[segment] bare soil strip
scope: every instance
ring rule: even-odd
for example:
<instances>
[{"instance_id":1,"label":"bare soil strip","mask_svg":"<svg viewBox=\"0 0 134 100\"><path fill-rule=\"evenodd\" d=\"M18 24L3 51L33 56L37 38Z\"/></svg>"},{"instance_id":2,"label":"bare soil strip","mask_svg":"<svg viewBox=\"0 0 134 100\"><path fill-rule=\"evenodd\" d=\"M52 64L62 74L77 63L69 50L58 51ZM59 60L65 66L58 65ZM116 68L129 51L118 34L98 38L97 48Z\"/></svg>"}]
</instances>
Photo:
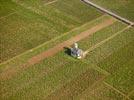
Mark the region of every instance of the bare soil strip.
<instances>
[{"instance_id":1,"label":"bare soil strip","mask_svg":"<svg viewBox=\"0 0 134 100\"><path fill-rule=\"evenodd\" d=\"M44 59L50 57L54 55L60 51L63 50L64 47L67 47L78 41L80 41L80 40L85 38L90 35L91 35L96 32L104 28L113 24L116 20L112 18L110 19L108 19L104 21L104 22L92 27L92 28L86 31L79 34L80 35L75 36L68 40L63 42L64 43L61 43L57 45L52 48L51 48L44 52L40 54L35 56L28 60L28 62L20 66L22 68L19 68L19 70L12 68L10 71L10 69L5 71L0 74L0 79L4 80L9 79L18 72L22 70L23 70L29 66L31 66L38 63Z\"/></svg>"},{"instance_id":2,"label":"bare soil strip","mask_svg":"<svg viewBox=\"0 0 134 100\"><path fill-rule=\"evenodd\" d=\"M66 36L72 32L86 26L88 24L90 24L105 17L106 15L105 14L95 19L80 26L72 29L72 30L69 31L64 33L63 34L56 37L50 40L45 42L42 44L40 44L40 45L25 52L20 54L21 55L18 55L8 60L1 63L0 64L0 65L5 64L9 62L14 59L16 59L16 58L21 56L29 52L29 51L33 51L36 50L36 49L48 44L57 40L65 36Z\"/></svg>"},{"instance_id":3,"label":"bare soil strip","mask_svg":"<svg viewBox=\"0 0 134 100\"><path fill-rule=\"evenodd\" d=\"M103 82L104 84L117 92L125 97L129 100L131 99L126 95L114 87L109 84L105 82Z\"/></svg>"},{"instance_id":4,"label":"bare soil strip","mask_svg":"<svg viewBox=\"0 0 134 100\"><path fill-rule=\"evenodd\" d=\"M96 32L114 23L116 20L111 18L111 19L106 20L102 23L99 24L84 32L83 32L80 34L74 37L73 37L70 39L66 41L64 41L64 42L57 45L52 48L51 48L44 52L38 55L33 57L30 59L29 59L28 63L31 65L35 64L48 57L50 57L54 55L60 51L63 50L64 47L68 47L69 46L76 42L77 42L85 38L90 35L91 35Z\"/></svg>"}]
</instances>

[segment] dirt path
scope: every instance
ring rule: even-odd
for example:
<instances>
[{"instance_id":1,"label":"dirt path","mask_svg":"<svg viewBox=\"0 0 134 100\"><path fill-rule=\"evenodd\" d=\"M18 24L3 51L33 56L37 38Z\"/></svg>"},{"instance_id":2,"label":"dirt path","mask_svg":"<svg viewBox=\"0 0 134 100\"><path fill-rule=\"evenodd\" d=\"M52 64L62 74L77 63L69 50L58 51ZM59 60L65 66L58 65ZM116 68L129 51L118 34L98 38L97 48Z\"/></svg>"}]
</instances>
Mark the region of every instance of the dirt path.
<instances>
[{"instance_id":1,"label":"dirt path","mask_svg":"<svg viewBox=\"0 0 134 100\"><path fill-rule=\"evenodd\" d=\"M113 24L116 20L112 18L111 19L107 19L101 23L95 26L94 26L88 30L79 34L79 35L73 37L68 40L63 42L59 44L58 44L52 48L51 48L46 51L44 51L44 52L37 55L31 58L25 63L21 65L20 65L19 69L13 69L15 68L8 69L0 74L0 79L4 80L9 79L17 73L21 71L26 69L28 67L38 63L44 59L50 57L54 55L60 51L63 50L64 47L67 47L78 41L79 41L85 38L90 35L91 35L96 32L108 26Z\"/></svg>"},{"instance_id":2,"label":"dirt path","mask_svg":"<svg viewBox=\"0 0 134 100\"><path fill-rule=\"evenodd\" d=\"M31 65L35 64L48 57L50 57L54 55L60 51L63 50L64 47L68 47L69 46L76 42L77 42L85 38L90 35L91 35L96 32L114 23L116 20L111 18L111 19L106 20L102 23L99 24L84 32L83 32L76 36L71 38L71 39L68 40L63 42L64 43L61 43L57 45L52 48L51 48L48 50L38 55L33 57L30 59L29 59L28 63Z\"/></svg>"}]
</instances>

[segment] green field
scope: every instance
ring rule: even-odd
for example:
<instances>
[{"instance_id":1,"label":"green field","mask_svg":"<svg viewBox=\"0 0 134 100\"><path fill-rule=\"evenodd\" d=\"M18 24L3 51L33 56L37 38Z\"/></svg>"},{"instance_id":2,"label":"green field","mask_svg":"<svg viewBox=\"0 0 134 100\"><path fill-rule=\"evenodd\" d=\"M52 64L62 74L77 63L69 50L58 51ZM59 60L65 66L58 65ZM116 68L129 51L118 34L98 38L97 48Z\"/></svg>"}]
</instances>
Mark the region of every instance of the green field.
<instances>
[{"instance_id":1,"label":"green field","mask_svg":"<svg viewBox=\"0 0 134 100\"><path fill-rule=\"evenodd\" d=\"M134 0L89 0L109 10L125 18L131 20L129 21L134 21L134 9L133 4L134 6Z\"/></svg>"},{"instance_id":2,"label":"green field","mask_svg":"<svg viewBox=\"0 0 134 100\"><path fill-rule=\"evenodd\" d=\"M86 5L82 2L78 0L0 0L0 57L1 55L0 62L0 100L133 100L134 96L134 79L134 28L108 15L101 13L96 9ZM105 22L111 19L115 20L112 24L105 27L79 41L78 40L79 47L87 53L86 57L80 60L76 59L69 55L65 48L54 55L37 62L33 64L28 61L33 58L57 45L93 28L94 27Z\"/></svg>"},{"instance_id":3,"label":"green field","mask_svg":"<svg viewBox=\"0 0 134 100\"><path fill-rule=\"evenodd\" d=\"M26 0L23 1L19 0L1 0L0 2L1 6L0 13L1 18L0 21L0 25L1 29L0 30L1 36L0 38L1 42L0 47L1 57L0 62L5 61L24 52L41 44L56 37L65 33L90 21L98 17L102 14L97 11L93 8L86 6L79 1L77 0L69 0L71 1L63 0L59 0L49 5L45 5L46 2L43 2L43 0L39 0L37 3L37 0L30 0L32 1ZM10 13L12 14L8 17L3 17L5 16ZM39 9L37 4L42 4Z\"/></svg>"}]
</instances>

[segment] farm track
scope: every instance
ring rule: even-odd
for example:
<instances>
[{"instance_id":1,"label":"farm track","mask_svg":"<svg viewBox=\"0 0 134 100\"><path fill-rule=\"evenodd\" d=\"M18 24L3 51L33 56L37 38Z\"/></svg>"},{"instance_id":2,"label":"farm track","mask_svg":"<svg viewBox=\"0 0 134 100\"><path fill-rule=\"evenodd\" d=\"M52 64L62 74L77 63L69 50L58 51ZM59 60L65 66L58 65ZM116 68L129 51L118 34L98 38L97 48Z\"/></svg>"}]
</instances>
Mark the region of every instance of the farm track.
<instances>
[{"instance_id":1,"label":"farm track","mask_svg":"<svg viewBox=\"0 0 134 100\"><path fill-rule=\"evenodd\" d=\"M5 64L11 61L12 60L17 58L29 52L30 50L30 52L34 50L36 50L36 49L48 44L57 40L63 37L68 35L70 33L74 31L84 27L88 24L92 23L105 17L107 16L105 14L93 20L82 25L78 27L74 28L71 30L62 34L62 35L56 37L42 44L38 45L38 46L26 51L27 52L21 53L21 54L14 57L8 60L1 63L0 64L0 65ZM18 13L18 12L17 11L17 13Z\"/></svg>"},{"instance_id":2,"label":"farm track","mask_svg":"<svg viewBox=\"0 0 134 100\"><path fill-rule=\"evenodd\" d=\"M66 41L64 41L64 42L57 45L52 48L51 48L48 50L36 56L31 58L32 59L29 59L28 63L31 65L33 65L48 57L50 57L54 55L60 51L64 49L64 47L67 47L73 44L74 43L79 41L85 38L90 35L91 35L96 32L112 24L117 20L113 19L109 19L111 20L107 20L102 23L97 25L86 31L81 33L78 35L74 37L73 37L70 39Z\"/></svg>"},{"instance_id":3,"label":"farm track","mask_svg":"<svg viewBox=\"0 0 134 100\"><path fill-rule=\"evenodd\" d=\"M64 42L57 45L52 48L51 48L44 52L29 59L28 62L21 65L20 64L20 69L22 70L19 70L20 71L26 69L28 67L38 63L44 59L50 57L54 55L60 51L64 49L64 47L67 47L78 41L80 41L80 40L85 38L90 35L91 35L96 32L106 27L111 25L112 24L116 21L118 21L112 18L110 19L108 19L104 21L105 22L99 24L84 32L83 32L78 35L77 35L66 41L64 41ZM8 69L0 74L0 79L7 80L5 79L9 79L18 72L18 70L14 69L13 67L12 69Z\"/></svg>"},{"instance_id":4,"label":"farm track","mask_svg":"<svg viewBox=\"0 0 134 100\"><path fill-rule=\"evenodd\" d=\"M121 21L132 26L134 25L134 22L131 21L116 14L98 5L94 3L89 0L81 0L81 1L86 3L90 5L103 12L109 14L107 15L111 15L111 16L116 18Z\"/></svg>"},{"instance_id":5,"label":"farm track","mask_svg":"<svg viewBox=\"0 0 134 100\"><path fill-rule=\"evenodd\" d=\"M2 74L0 72L0 80L2 79L7 80L5 79L15 78L11 76L15 76L18 72L22 72L23 71L29 67L33 67L31 66L39 63L46 58L53 56L59 52L65 48L63 47L68 47L75 42L80 41L80 40L85 38L88 36L92 35L94 32L92 33L91 31L94 26L89 30L85 31L79 34L80 35L75 35L75 36L66 41L63 41L63 43L59 43L59 44L51 48L46 50L41 53L34 56L28 60L28 62L18 65L19 66L17 69L17 70L14 68L8 69L3 71ZM79 77L78 78L76 77L68 81L63 84L58 86L55 90L55 88L48 94L50 95L43 95L43 99L49 100L60 98L65 96L66 98L67 96L66 100L69 97L73 97L81 95L81 94L82 93L86 91L86 89L84 90L82 90L84 86L85 89L85 85L79 86L79 82L82 83L90 82L90 78L91 79L94 78L93 76L89 78L89 80L84 81L83 79L88 77L85 75L87 74L83 75L81 74L82 76L82 78L78 75ZM8 100L11 97L15 95L16 97L16 93L17 93L25 88L36 82L43 77L52 72L56 70L54 69L47 68L45 69L35 77L30 79L30 80L25 81L25 83L21 85L10 91L10 90L2 94L5 95L5 99L7 95ZM99 86L99 84L103 83L105 86L119 94L119 96L121 95L124 97L123 100L131 100L129 96L133 94L134 92L133 90L131 91L127 94L124 93L119 89L104 81L104 79L108 76L99 75L98 79L92 84L90 86L88 83L89 87L89 91L87 94L90 96L88 93L93 92L97 87L95 86ZM110 40L113 40L114 38L115 37L129 28L133 26L133 24L132 24L117 32L105 39L96 44L95 44L84 53L88 54L91 51L97 48L103 44ZM99 28L103 26L104 28L105 24L104 26L101 24L99 24L95 26L98 31L99 31L98 27ZM44 46L44 42L43 44L40 45L32 49L31 49L30 53L32 50L36 50L36 48L43 46ZM66 63L63 63L59 62L62 64L60 65L57 64L55 67L58 68L62 67L61 65ZM56 40L65 35L63 33L63 35L56 37ZM20 55L25 54L29 52L30 51L29 50L25 52ZM45 44L48 44L52 41L50 40L51 41L45 42ZM111 18L110 21L108 24L112 23ZM52 3L56 1L59 1L57 0L53 0ZM108 20L104 20L104 23L108 22L106 21ZM27 92L29 97L30 95L32 95ZM55 38L51 40L54 41L55 41ZM84 100L82 97L80 100ZM99 25L102 25L102 26L99 27ZM8 14L7 17L9 17ZM90 100L92 98L91 96ZM79 88L74 88L77 87ZM19 54L18 56L20 56ZM76 74L75 76L77 76ZM83 81L81 81L82 79ZM82 89L80 88L82 87ZM97 96L99 96L98 94ZM50 3L51 5L51 2ZM6 19L6 16L5 17ZM83 33L83 36L82 34Z\"/></svg>"}]
</instances>

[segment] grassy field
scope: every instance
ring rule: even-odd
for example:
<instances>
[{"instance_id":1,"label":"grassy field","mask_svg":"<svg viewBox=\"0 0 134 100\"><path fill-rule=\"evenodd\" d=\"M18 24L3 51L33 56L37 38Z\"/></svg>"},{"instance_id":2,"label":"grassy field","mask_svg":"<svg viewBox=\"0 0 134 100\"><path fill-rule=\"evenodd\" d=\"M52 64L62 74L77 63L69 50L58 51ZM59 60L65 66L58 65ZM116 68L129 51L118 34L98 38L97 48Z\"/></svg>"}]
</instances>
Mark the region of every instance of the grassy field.
<instances>
[{"instance_id":1,"label":"grassy field","mask_svg":"<svg viewBox=\"0 0 134 100\"><path fill-rule=\"evenodd\" d=\"M80 1L76 0L69 0L71 1L63 0L58 0L58 1L48 5L44 5L48 3L41 0L37 1L38 0L30 0L32 1L26 0L23 1L19 0L1 0L0 2L1 6L0 17L1 15L0 22L1 31L0 29L1 36L0 39L1 40L0 49L0 53L1 57L0 62L5 61L24 52L37 46L58 36L84 24L102 15L102 14L97 11L93 8L87 6L81 3ZM38 8L39 6L38 5L40 4L40 8Z\"/></svg>"},{"instance_id":2,"label":"grassy field","mask_svg":"<svg viewBox=\"0 0 134 100\"><path fill-rule=\"evenodd\" d=\"M134 28L119 21L107 15L99 13L98 11L91 7L85 5L81 1L77 0L44 0L46 1L38 0L0 0L1 9L0 10L0 22L1 44L0 42L1 54L0 75L0 100L133 100L134 87L133 83L134 83L134 42ZM80 34L81 33L93 28L93 27L110 19L116 20L110 25L103 28L89 36L83 39L78 42L80 48L88 53L85 58L80 60L74 58L67 53L66 49L64 49L52 56L44 59L40 61L33 64L27 61L32 58L45 51L67 40Z\"/></svg>"},{"instance_id":3,"label":"grassy field","mask_svg":"<svg viewBox=\"0 0 134 100\"><path fill-rule=\"evenodd\" d=\"M111 85L115 88L119 90L124 94L128 95L130 93L134 90L134 87L133 82L134 84L133 78L134 68L132 67L134 64L134 60L133 62L134 56L134 50L133 52L134 47L133 28L131 28L121 33L117 36L99 46L98 48L94 48L94 50L90 51L90 52L86 58L86 61L95 63L101 68L107 71L111 74L106 80L107 83Z\"/></svg>"},{"instance_id":4,"label":"grassy field","mask_svg":"<svg viewBox=\"0 0 134 100\"><path fill-rule=\"evenodd\" d=\"M134 21L134 10L133 3L134 5L134 0L89 0L92 1L97 4L105 8L110 10L115 13L132 21Z\"/></svg>"}]
</instances>

